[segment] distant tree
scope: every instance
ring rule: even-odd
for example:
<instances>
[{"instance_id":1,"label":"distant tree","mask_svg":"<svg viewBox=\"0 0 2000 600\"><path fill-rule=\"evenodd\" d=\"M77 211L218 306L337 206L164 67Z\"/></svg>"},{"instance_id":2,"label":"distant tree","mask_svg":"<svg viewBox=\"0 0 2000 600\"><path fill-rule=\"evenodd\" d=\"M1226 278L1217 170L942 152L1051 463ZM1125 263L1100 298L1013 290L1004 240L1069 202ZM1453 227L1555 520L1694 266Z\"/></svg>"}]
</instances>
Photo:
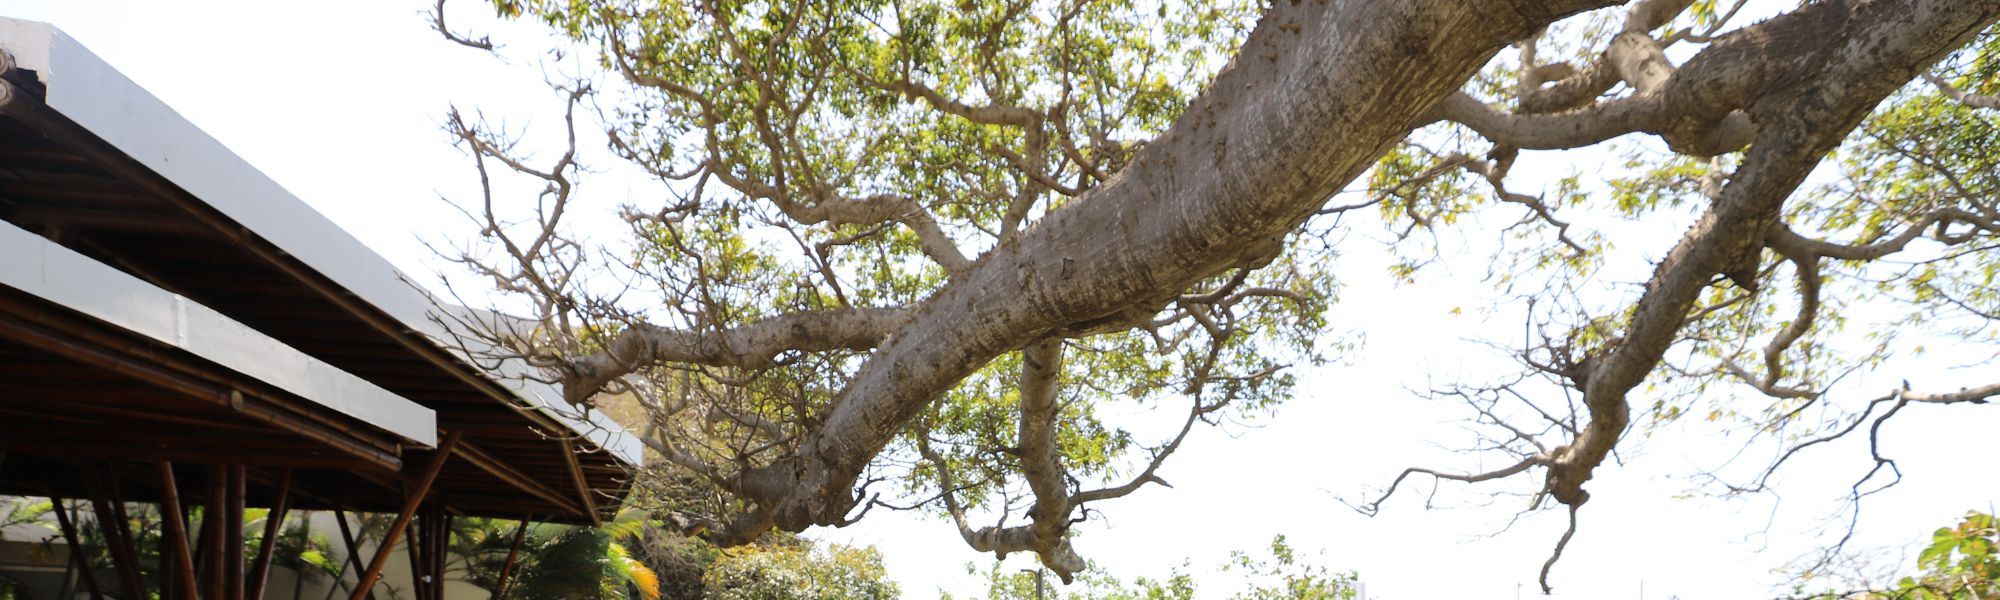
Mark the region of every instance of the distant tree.
<instances>
[{"instance_id":1,"label":"distant tree","mask_svg":"<svg viewBox=\"0 0 2000 600\"><path fill-rule=\"evenodd\" d=\"M1255 557L1241 551L1233 551L1228 562L1220 566L1223 572L1240 574L1242 582L1232 581L1237 590L1226 598L1233 600L1350 600L1358 597L1359 577L1353 573L1338 573L1311 561L1301 561L1282 534L1271 539L1269 558ZM1041 572L1003 569L999 563L993 563L987 572L988 588L984 600L1040 600L1193 600L1200 583L1179 567L1162 580L1140 577L1128 582L1094 568L1081 572L1075 589L1049 589L1038 581L1044 578Z\"/></svg>"},{"instance_id":2,"label":"distant tree","mask_svg":"<svg viewBox=\"0 0 2000 600\"><path fill-rule=\"evenodd\" d=\"M7 529L19 525L39 524L54 508L52 503L42 498L0 497L0 541L8 540ZM12 600L18 597L25 597L25 587L6 573L0 571L0 600ZM31 541L44 542L48 541L39 539Z\"/></svg>"},{"instance_id":3,"label":"distant tree","mask_svg":"<svg viewBox=\"0 0 2000 600\"><path fill-rule=\"evenodd\" d=\"M888 578L879 554L873 548L854 548L837 545L819 545L796 541L789 543L741 546L723 549L704 575L705 598L716 600L884 600L901 597L898 586Z\"/></svg>"},{"instance_id":4,"label":"distant tree","mask_svg":"<svg viewBox=\"0 0 2000 600\"><path fill-rule=\"evenodd\" d=\"M1799 596L1813 600L1970 600L2000 598L2000 528L1993 515L1974 511L1968 513L1957 525L1936 529L1929 544L1920 551L1916 560L1917 573L1898 578L1892 584L1879 589L1806 595Z\"/></svg>"}]
</instances>

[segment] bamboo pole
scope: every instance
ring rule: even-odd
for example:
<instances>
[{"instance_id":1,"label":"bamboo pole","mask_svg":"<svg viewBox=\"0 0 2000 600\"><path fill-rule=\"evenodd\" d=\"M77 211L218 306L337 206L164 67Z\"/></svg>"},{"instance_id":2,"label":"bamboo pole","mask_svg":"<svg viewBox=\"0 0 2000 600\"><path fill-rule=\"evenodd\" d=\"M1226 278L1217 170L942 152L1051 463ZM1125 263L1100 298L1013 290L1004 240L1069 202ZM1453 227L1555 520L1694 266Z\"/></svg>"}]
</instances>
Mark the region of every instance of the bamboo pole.
<instances>
[{"instance_id":1,"label":"bamboo pole","mask_svg":"<svg viewBox=\"0 0 2000 600\"><path fill-rule=\"evenodd\" d=\"M346 520L344 511L337 509L333 512L347 553L346 563L350 565L358 581L364 568L360 560L359 546ZM343 583L348 566L344 566L340 576L342 580L335 583ZM373 600L372 588L367 595L367 600ZM326 598L332 599L331 590Z\"/></svg>"},{"instance_id":2,"label":"bamboo pole","mask_svg":"<svg viewBox=\"0 0 2000 600\"><path fill-rule=\"evenodd\" d=\"M282 470L276 497L270 512L267 516L260 547L249 577L247 596L248 600L262 600L268 580L271 565L277 545L278 538L289 509L289 496L293 473L291 469L287 468Z\"/></svg>"},{"instance_id":3,"label":"bamboo pole","mask_svg":"<svg viewBox=\"0 0 2000 600\"><path fill-rule=\"evenodd\" d=\"M69 549L70 556L80 567L82 577L93 600L103 600L104 596L90 566L88 557L80 540L74 517L64 505L68 503L60 497L50 497L55 507L58 523Z\"/></svg>"},{"instance_id":4,"label":"bamboo pole","mask_svg":"<svg viewBox=\"0 0 2000 600\"><path fill-rule=\"evenodd\" d=\"M382 541L350 600L362 600L380 577L395 543L407 528L419 503L423 500L459 441L461 433L453 431L446 434L414 491L406 500L397 517Z\"/></svg>"},{"instance_id":5,"label":"bamboo pole","mask_svg":"<svg viewBox=\"0 0 2000 600\"><path fill-rule=\"evenodd\" d=\"M531 515L524 515L518 525L513 537L512 543L495 586L492 597L493 600L498 600L503 597L510 576L516 563L517 556L522 546Z\"/></svg>"},{"instance_id":6,"label":"bamboo pole","mask_svg":"<svg viewBox=\"0 0 2000 600\"><path fill-rule=\"evenodd\" d=\"M103 472L91 467L85 477L89 489L90 501L101 535L112 558L124 598L138 598L144 594L144 586L136 562L136 555L132 551L127 529L123 525L122 511L114 508L115 504L106 497Z\"/></svg>"},{"instance_id":7,"label":"bamboo pole","mask_svg":"<svg viewBox=\"0 0 2000 600\"><path fill-rule=\"evenodd\" d=\"M189 600L199 600L187 530L174 472L171 463L164 461L157 462L163 493L162 519L165 524L169 546L167 554L162 556L163 561L170 557L174 560L180 597ZM168 572L163 563L162 573Z\"/></svg>"},{"instance_id":8,"label":"bamboo pole","mask_svg":"<svg viewBox=\"0 0 2000 600\"><path fill-rule=\"evenodd\" d=\"M223 523L226 531L221 541L226 545L223 556L224 596L225 600L244 600L244 554L246 542L243 533L243 524L247 485L245 468L241 463L227 466L228 475L227 508Z\"/></svg>"}]
</instances>

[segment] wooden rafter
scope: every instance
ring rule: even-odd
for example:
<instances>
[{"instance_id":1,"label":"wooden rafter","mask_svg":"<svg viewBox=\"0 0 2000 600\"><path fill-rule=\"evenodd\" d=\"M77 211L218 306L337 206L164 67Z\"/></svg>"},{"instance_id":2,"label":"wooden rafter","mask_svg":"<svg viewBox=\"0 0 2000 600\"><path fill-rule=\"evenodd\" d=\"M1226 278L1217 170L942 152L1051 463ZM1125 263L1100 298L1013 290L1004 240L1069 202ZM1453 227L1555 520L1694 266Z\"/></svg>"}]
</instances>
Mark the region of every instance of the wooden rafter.
<instances>
[{"instance_id":1,"label":"wooden rafter","mask_svg":"<svg viewBox=\"0 0 2000 600\"><path fill-rule=\"evenodd\" d=\"M597 510L592 491L584 474L569 437L560 438L561 444L561 451L566 462L585 513L593 526L601 526L602 522Z\"/></svg>"}]
</instances>

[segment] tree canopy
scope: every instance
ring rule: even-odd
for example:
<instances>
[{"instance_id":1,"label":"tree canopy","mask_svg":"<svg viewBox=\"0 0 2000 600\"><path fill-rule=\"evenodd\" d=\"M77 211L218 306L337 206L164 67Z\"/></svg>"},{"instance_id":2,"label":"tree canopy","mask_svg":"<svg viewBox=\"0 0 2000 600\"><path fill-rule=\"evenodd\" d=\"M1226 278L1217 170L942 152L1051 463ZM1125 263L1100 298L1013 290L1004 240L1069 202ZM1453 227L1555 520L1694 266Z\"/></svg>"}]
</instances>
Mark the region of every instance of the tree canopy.
<instances>
[{"instance_id":1,"label":"tree canopy","mask_svg":"<svg viewBox=\"0 0 2000 600\"><path fill-rule=\"evenodd\" d=\"M1631 430L1695 415L1739 424L1788 446L1759 479L1718 483L1722 493L1756 492L1796 452L1844 435L1868 435L1909 404L1979 404L2000 393L2000 381L1915 383L1857 402L1840 380L1908 347L1898 333L1923 330L1990 345L2000 313L2000 202L1995 202L2000 0L1833 0L1773 4L1712 0L1404 0L1265 2L1038 0L633 3L613 0L495 0L500 15L543 23L602 70L554 82L568 103L556 152L535 152L474 113L453 112L446 126L472 158L485 195L468 203L480 235L449 256L490 280L513 319L460 324L483 356L529 364L579 409L629 399L648 413L639 435L654 456L638 497L689 532L729 545L773 531L850 524L875 508L933 510L979 552L1031 552L1066 582L1087 565L1069 546L1069 528L1150 483L1193 428L1270 411L1293 393L1295 370L1351 350L1324 312L1350 274L1337 259L1357 228L1380 228L1399 257L1397 277L1421 277L1442 238L1498 238L1491 271L1500 300L1526 303L1525 336L1502 341L1519 370L1435 391L1463 402L1506 467L1477 473L1415 467L1386 482L1385 498L1413 476L1470 483L1532 479L1535 508L1576 512L1591 498L1586 486ZM617 242L577 234L563 218L590 181L627 173L645 181L621 214L630 234ZM1626 155L1627 169L1557 178L1535 195L1509 185L1568 149ZM1605 235L1609 222L1687 223L1670 246L1630 247ZM1151 431L1108 416L1115 407L1180 414L1177 427ZM1652 275L1637 287L1592 276L1609 263L1649 262ZM451 41L491 51L495 41L449 26L440 2L435 25ZM1884 315L1884 324L1856 343L1845 321ZM1853 499L1897 467L1880 453ZM1486 214L1520 215L1501 233L1470 226Z\"/></svg>"}]
</instances>

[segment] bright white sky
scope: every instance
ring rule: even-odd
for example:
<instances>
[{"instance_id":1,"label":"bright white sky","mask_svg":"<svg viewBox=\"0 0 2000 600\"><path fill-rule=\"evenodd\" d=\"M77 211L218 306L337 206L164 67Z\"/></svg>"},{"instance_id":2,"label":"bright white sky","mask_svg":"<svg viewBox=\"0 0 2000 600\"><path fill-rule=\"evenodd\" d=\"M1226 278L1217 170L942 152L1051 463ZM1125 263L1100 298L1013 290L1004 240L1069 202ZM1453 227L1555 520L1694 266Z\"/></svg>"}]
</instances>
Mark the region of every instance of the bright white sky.
<instances>
[{"instance_id":1,"label":"bright white sky","mask_svg":"<svg viewBox=\"0 0 2000 600\"><path fill-rule=\"evenodd\" d=\"M1084 525L1078 550L1120 576L1161 575L1186 560L1210 597L1226 594L1237 583L1209 571L1233 550L1260 550L1279 532L1324 566L1361 572L1370 598L1498 598L1534 595L1536 572L1564 526L1559 513L1538 514L1491 538L1526 501L1515 496L1490 497L1447 485L1426 511L1422 494L1405 494L1372 520L1341 505L1409 465L1478 470L1477 458L1448 451L1464 441L1464 409L1407 391L1462 376L1477 379L1507 373L1507 365L1470 339L1518 336L1518 312L1481 310L1495 298L1481 263L1428 273L1418 286L1393 287L1386 273L1387 258L1357 237L1341 268L1349 283L1331 321L1339 331L1365 337L1365 348L1343 364L1304 373L1295 398L1259 426L1199 431L1161 473L1175 488L1154 487L1100 507L1107 518ZM438 196L466 198L473 173L438 125L449 104L481 108L518 126L553 126L555 99L541 83L542 65L527 59L504 65L429 32L422 1L274 2L258 0L0 0L0 15L52 22L403 269L420 277L451 270L420 242L460 237L473 229ZM1554 574L1558 598L1754 598L1774 596L1775 570L1821 543L1836 529L1823 521L1850 480L1866 469L1865 447L1847 443L1807 455L1783 475L1782 495L1733 500L1675 497L1692 488L1685 475L1721 465L1738 446L1709 428L1676 426L1631 441L1620 451L1627 464L1600 470L1578 534ZM1884 448L1902 461L1905 484L1870 501L1858 540L1861 545L1904 547L1969 509L1988 510L2000 492L2000 478L1971 471L1989 461L1999 420L1991 409L1918 406L1907 410L1885 430ZM909 598L978 590L964 565L991 560L966 548L942 520L878 512L846 530L818 532L822 539L879 546ZM1921 388L1952 389L2000 378L1995 368L1950 369L1991 355L1934 348L1926 359L1894 361L1873 378L1848 381L1842 398L1876 397L1905 377ZM1640 251L1628 264L1613 265L1602 280L1636 284L1682 226L1654 223L1610 233ZM650 204L647 198L602 194L576 210L603 225L620 202ZM495 37L522 50L550 47L531 31L516 28ZM481 2L463 2L458 19L482 27ZM1744 462L1767 460L1770 448L1758 448ZM1027 556L1015 556L1008 569L1031 567ZM1558 172L1595 168L1556 164Z\"/></svg>"}]
</instances>

